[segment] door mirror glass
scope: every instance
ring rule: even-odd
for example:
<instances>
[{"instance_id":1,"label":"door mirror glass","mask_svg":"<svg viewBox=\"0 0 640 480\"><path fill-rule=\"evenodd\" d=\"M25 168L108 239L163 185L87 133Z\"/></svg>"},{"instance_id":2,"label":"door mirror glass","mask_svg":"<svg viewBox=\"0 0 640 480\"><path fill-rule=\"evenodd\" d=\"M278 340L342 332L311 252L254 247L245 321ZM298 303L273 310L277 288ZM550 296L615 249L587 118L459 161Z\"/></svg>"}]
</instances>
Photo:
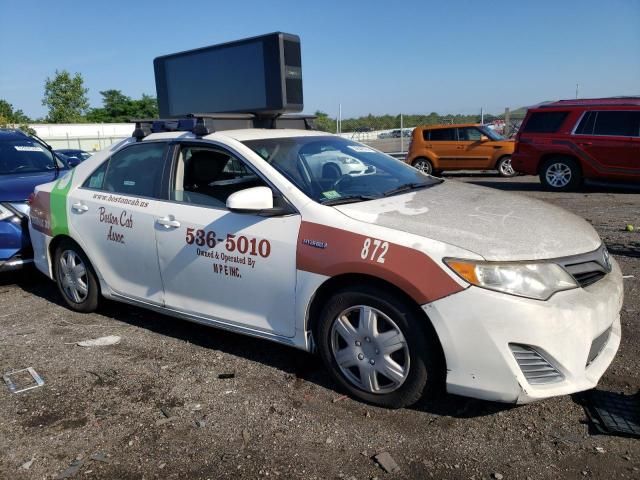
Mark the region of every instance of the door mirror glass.
<instances>
[{"instance_id":1,"label":"door mirror glass","mask_svg":"<svg viewBox=\"0 0 640 480\"><path fill-rule=\"evenodd\" d=\"M232 194L227 198L226 205L229 210L243 212L257 212L272 209L273 207L273 192L269 187L259 186L241 190Z\"/></svg>"},{"instance_id":2,"label":"door mirror glass","mask_svg":"<svg viewBox=\"0 0 640 480\"><path fill-rule=\"evenodd\" d=\"M480 141L485 142L490 140L489 137L483 134L480 137Z\"/></svg>"}]
</instances>

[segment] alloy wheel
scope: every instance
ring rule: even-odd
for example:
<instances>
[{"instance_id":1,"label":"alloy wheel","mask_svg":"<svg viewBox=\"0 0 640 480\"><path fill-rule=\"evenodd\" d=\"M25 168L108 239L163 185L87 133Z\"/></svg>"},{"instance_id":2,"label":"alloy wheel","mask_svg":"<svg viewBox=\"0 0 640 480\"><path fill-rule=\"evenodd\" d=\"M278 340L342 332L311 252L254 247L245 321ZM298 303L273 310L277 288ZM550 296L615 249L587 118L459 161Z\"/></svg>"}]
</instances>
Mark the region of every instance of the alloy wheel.
<instances>
[{"instance_id":1,"label":"alloy wheel","mask_svg":"<svg viewBox=\"0 0 640 480\"><path fill-rule=\"evenodd\" d=\"M546 170L545 176L547 183L553 187L559 188L563 188L567 186L571 181L572 175L572 171L570 167L566 164L561 162L551 164Z\"/></svg>"}]
</instances>

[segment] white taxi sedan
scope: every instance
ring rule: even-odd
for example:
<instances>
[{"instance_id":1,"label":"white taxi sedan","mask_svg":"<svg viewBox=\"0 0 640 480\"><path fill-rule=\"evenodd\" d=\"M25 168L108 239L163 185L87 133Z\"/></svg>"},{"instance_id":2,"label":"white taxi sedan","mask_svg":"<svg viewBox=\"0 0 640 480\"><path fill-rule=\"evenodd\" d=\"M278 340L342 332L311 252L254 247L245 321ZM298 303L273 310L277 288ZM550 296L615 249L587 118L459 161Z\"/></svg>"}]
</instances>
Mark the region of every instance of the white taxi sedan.
<instances>
[{"instance_id":1,"label":"white taxi sedan","mask_svg":"<svg viewBox=\"0 0 640 480\"><path fill-rule=\"evenodd\" d=\"M620 342L620 312L623 294L621 271L592 227L579 217L546 203L488 189L430 177L365 145L320 132L284 129L245 129L220 131L200 137L188 132L163 132L125 141L91 157L58 181L38 187L30 209L30 226L37 268L56 281L66 303L75 311L92 312L103 297L136 305L176 317L267 339L318 353L337 382L353 396L370 403L393 408L407 406L445 385L449 392L490 400L521 403L593 388L613 359ZM366 172L345 173L340 163L342 158L353 158ZM334 156L337 168L326 168Z\"/></svg>"}]
</instances>

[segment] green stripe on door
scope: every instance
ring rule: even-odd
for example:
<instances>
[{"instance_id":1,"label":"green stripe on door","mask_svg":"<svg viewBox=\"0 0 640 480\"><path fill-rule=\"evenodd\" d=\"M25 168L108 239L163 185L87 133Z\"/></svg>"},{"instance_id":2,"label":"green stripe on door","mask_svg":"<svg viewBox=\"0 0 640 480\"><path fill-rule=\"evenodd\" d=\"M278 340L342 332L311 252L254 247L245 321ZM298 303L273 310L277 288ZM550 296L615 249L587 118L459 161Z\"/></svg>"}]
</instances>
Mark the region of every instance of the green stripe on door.
<instances>
[{"instance_id":1,"label":"green stripe on door","mask_svg":"<svg viewBox=\"0 0 640 480\"><path fill-rule=\"evenodd\" d=\"M72 170L64 175L57 181L52 190L50 197L51 219L51 228L53 236L64 234L69 235L67 212L67 197L71 186L74 170Z\"/></svg>"}]
</instances>

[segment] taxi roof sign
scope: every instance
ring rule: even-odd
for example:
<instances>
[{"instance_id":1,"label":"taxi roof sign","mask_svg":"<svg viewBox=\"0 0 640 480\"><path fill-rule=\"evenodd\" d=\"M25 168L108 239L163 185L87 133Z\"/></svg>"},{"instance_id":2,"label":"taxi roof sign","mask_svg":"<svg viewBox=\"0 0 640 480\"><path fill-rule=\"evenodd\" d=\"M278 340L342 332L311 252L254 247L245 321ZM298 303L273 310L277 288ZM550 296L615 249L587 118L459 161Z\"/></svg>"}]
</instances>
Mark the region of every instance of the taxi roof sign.
<instances>
[{"instance_id":1,"label":"taxi roof sign","mask_svg":"<svg viewBox=\"0 0 640 480\"><path fill-rule=\"evenodd\" d=\"M193 112L222 113L250 113L267 116L290 112L301 112L303 104L300 39L295 35L279 32L157 57L153 60L160 117L168 118L183 117Z\"/></svg>"}]
</instances>

